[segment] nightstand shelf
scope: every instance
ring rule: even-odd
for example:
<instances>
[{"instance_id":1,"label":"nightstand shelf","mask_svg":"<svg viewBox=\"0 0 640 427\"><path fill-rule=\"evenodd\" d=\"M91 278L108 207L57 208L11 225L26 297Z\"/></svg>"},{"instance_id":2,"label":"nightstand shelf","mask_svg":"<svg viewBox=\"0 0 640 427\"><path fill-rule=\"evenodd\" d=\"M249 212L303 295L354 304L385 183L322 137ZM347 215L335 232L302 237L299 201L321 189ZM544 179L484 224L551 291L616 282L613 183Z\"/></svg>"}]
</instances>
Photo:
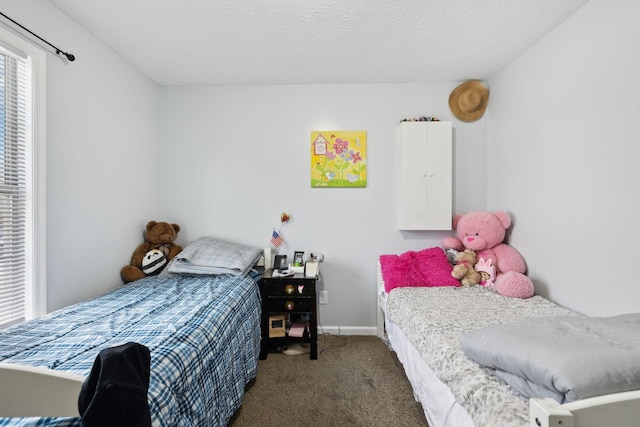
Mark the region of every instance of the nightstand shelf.
<instances>
[{"instance_id":1,"label":"nightstand shelf","mask_svg":"<svg viewBox=\"0 0 640 427\"><path fill-rule=\"evenodd\" d=\"M273 269L267 269L260 280L260 286L262 301L262 308L261 331L262 335L260 359L266 359L269 351L292 343L310 343L310 359L317 359L317 319L316 296L316 279L306 277L302 274L296 274L290 277L272 277ZM300 326L305 329L302 337L292 336L289 332L291 326Z\"/></svg>"}]
</instances>

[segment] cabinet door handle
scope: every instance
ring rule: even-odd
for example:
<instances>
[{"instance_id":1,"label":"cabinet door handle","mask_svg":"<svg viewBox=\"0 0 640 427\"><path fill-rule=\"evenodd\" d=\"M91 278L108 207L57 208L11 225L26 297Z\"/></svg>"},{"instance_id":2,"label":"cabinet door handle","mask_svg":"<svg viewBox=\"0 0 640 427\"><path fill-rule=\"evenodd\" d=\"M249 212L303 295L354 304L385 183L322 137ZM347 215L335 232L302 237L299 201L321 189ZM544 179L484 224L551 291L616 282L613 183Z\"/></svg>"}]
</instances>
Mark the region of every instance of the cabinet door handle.
<instances>
[{"instance_id":1,"label":"cabinet door handle","mask_svg":"<svg viewBox=\"0 0 640 427\"><path fill-rule=\"evenodd\" d=\"M290 284L285 286L285 290L286 294L291 295L295 292L295 289L293 285Z\"/></svg>"},{"instance_id":2,"label":"cabinet door handle","mask_svg":"<svg viewBox=\"0 0 640 427\"><path fill-rule=\"evenodd\" d=\"M285 308L288 310L293 310L294 308L294 302L290 300L289 300L285 302Z\"/></svg>"}]
</instances>

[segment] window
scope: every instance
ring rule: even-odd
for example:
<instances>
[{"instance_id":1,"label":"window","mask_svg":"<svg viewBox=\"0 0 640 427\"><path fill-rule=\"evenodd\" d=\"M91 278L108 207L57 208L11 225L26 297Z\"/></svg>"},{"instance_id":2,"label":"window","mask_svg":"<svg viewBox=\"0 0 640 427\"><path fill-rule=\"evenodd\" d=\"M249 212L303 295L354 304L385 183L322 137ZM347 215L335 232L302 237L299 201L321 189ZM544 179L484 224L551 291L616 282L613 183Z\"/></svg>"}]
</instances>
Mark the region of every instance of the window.
<instances>
[{"instance_id":1,"label":"window","mask_svg":"<svg viewBox=\"0 0 640 427\"><path fill-rule=\"evenodd\" d=\"M9 32L0 28L0 329L19 322L44 314L46 309L44 240L44 90L44 53L34 46Z\"/></svg>"}]
</instances>

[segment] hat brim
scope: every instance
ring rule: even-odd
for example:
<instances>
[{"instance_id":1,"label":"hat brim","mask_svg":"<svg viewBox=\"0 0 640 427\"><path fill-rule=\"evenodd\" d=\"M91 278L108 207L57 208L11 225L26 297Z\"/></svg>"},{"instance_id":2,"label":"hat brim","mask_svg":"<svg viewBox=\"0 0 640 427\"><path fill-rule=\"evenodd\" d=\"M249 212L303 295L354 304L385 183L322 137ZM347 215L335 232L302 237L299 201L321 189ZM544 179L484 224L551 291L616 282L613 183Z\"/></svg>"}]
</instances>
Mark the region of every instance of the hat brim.
<instances>
[{"instance_id":1,"label":"hat brim","mask_svg":"<svg viewBox=\"0 0 640 427\"><path fill-rule=\"evenodd\" d=\"M484 114L487 108L489 95L488 90L479 80L469 80L456 87L451 93L449 97L449 106L454 115L460 120L466 122L472 122L481 118ZM477 107L472 111L467 111L461 108L459 100L461 96L468 91L476 92L480 97L480 101Z\"/></svg>"}]
</instances>

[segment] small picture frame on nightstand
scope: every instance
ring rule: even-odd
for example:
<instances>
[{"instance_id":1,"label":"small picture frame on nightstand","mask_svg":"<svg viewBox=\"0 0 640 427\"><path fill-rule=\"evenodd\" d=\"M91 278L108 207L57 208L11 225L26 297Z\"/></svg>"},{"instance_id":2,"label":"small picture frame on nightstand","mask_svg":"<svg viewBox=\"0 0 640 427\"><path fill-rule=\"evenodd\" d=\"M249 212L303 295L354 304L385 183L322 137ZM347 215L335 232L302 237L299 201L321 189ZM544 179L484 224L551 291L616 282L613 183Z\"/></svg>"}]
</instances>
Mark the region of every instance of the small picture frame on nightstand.
<instances>
[{"instance_id":1,"label":"small picture frame on nightstand","mask_svg":"<svg viewBox=\"0 0 640 427\"><path fill-rule=\"evenodd\" d=\"M304 252L302 251L295 251L294 253L293 266L298 267L302 267L303 265L303 260Z\"/></svg>"},{"instance_id":2,"label":"small picture frame on nightstand","mask_svg":"<svg viewBox=\"0 0 640 427\"><path fill-rule=\"evenodd\" d=\"M315 278L318 277L319 273L319 265L318 261L314 259L309 259L305 264L304 273L305 277L311 278Z\"/></svg>"},{"instance_id":3,"label":"small picture frame on nightstand","mask_svg":"<svg viewBox=\"0 0 640 427\"><path fill-rule=\"evenodd\" d=\"M286 334L286 315L282 314L275 315L269 315L269 338L278 337L284 337Z\"/></svg>"}]
</instances>

